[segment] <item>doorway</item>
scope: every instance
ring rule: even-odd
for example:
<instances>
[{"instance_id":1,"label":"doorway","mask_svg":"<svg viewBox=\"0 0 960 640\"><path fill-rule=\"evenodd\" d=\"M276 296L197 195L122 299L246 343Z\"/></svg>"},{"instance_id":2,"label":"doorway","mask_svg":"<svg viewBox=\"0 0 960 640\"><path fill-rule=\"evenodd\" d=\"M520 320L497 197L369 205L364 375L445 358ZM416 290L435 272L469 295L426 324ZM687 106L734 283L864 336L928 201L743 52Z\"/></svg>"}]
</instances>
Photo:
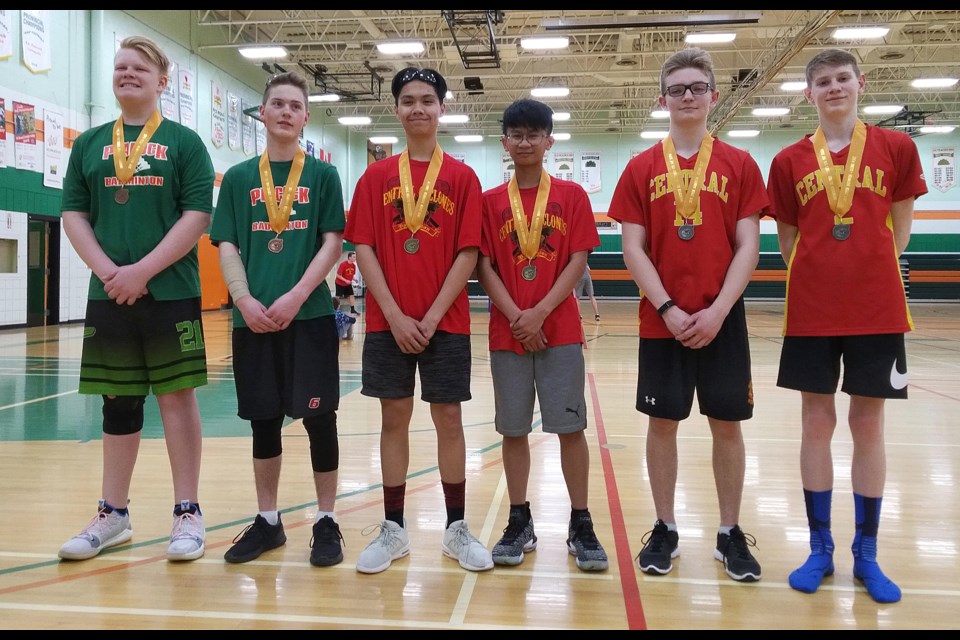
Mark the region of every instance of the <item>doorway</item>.
<instances>
[{"instance_id":1,"label":"doorway","mask_svg":"<svg viewBox=\"0 0 960 640\"><path fill-rule=\"evenodd\" d=\"M60 219L55 217L30 214L28 221L27 264L27 326L41 326L59 323Z\"/></svg>"}]
</instances>

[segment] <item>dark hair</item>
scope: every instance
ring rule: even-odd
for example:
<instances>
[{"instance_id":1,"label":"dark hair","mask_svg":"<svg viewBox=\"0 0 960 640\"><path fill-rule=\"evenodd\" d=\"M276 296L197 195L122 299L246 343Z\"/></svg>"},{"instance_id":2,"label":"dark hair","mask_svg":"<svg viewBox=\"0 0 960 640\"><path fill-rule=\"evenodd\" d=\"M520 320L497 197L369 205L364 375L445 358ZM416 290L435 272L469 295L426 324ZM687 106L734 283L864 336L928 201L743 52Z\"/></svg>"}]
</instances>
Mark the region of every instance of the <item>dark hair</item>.
<instances>
[{"instance_id":1,"label":"dark hair","mask_svg":"<svg viewBox=\"0 0 960 640\"><path fill-rule=\"evenodd\" d=\"M289 85L300 89L304 95L304 103L307 104L309 97L309 86L305 78L297 72L291 71L273 75L269 77L266 83L262 99L262 104L266 105L270 91L273 87L285 85Z\"/></svg>"},{"instance_id":2,"label":"dark hair","mask_svg":"<svg viewBox=\"0 0 960 640\"><path fill-rule=\"evenodd\" d=\"M447 83L441 74L434 69L426 68L407 67L396 74L393 79L391 85L391 91L397 105L398 103L399 95L403 87L410 82L416 80L432 85L441 103L445 100L447 89Z\"/></svg>"},{"instance_id":3,"label":"dark hair","mask_svg":"<svg viewBox=\"0 0 960 640\"><path fill-rule=\"evenodd\" d=\"M553 126L553 109L546 104L533 99L523 98L515 101L507 107L503 114L502 125L503 134L506 135L508 128L528 128L534 130L545 130L550 136Z\"/></svg>"},{"instance_id":4,"label":"dark hair","mask_svg":"<svg viewBox=\"0 0 960 640\"><path fill-rule=\"evenodd\" d=\"M356 252L354 251L349 251L347 254L347 258L354 257L356 254Z\"/></svg>"},{"instance_id":5,"label":"dark hair","mask_svg":"<svg viewBox=\"0 0 960 640\"><path fill-rule=\"evenodd\" d=\"M826 49L814 56L807 64L805 68L805 77L808 89L810 87L814 74L823 67L828 67L835 68L850 65L858 78L861 74L856 57L848 51L840 49Z\"/></svg>"}]
</instances>

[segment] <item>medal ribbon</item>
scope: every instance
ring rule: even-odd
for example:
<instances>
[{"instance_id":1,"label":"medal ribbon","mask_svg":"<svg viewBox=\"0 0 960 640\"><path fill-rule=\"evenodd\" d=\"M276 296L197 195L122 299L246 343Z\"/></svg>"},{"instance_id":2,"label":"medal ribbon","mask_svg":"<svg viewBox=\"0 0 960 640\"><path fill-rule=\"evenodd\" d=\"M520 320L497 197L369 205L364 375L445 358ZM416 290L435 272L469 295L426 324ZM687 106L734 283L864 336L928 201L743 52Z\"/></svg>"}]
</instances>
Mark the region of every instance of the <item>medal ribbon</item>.
<instances>
[{"instance_id":1,"label":"medal ribbon","mask_svg":"<svg viewBox=\"0 0 960 640\"><path fill-rule=\"evenodd\" d=\"M131 154L127 157L124 136L122 115L115 123L113 129L113 141L112 150L116 176L124 186L132 178L142 155L149 141L161 123L162 119L159 111L155 111L144 125L131 150Z\"/></svg>"},{"instance_id":2,"label":"medal ribbon","mask_svg":"<svg viewBox=\"0 0 960 640\"><path fill-rule=\"evenodd\" d=\"M695 214L699 203L699 195L702 188L707 167L712 154L713 138L708 134L703 137L699 150L693 173L688 184L684 186L678 158L672 138L668 135L663 141L663 153L668 172L668 188L674 192L676 210L685 222Z\"/></svg>"},{"instance_id":3,"label":"medal ribbon","mask_svg":"<svg viewBox=\"0 0 960 640\"><path fill-rule=\"evenodd\" d=\"M436 145L425 177L419 192L419 197L414 197L408 149L404 149L399 158L399 176L401 184L401 195L403 204L405 224L412 234L416 233L422 225L426 217L427 209L435 182L443 162L443 152L440 146Z\"/></svg>"},{"instance_id":4,"label":"medal ribbon","mask_svg":"<svg viewBox=\"0 0 960 640\"><path fill-rule=\"evenodd\" d=\"M514 227L517 233L519 245L523 256L527 258L528 262L535 258L540 246L545 210L551 186L551 176L542 169L534 208L528 225L515 173L511 178L508 185L508 194L513 215Z\"/></svg>"},{"instance_id":5,"label":"medal ribbon","mask_svg":"<svg viewBox=\"0 0 960 640\"><path fill-rule=\"evenodd\" d=\"M812 138L813 143L828 199L829 205L834 214L836 224L851 224L852 219L842 217L851 209L856 184L863 155L866 138L866 125L858 118L856 122L845 166L843 170L842 182L836 171L822 128L818 127Z\"/></svg>"},{"instance_id":6,"label":"medal ribbon","mask_svg":"<svg viewBox=\"0 0 960 640\"><path fill-rule=\"evenodd\" d=\"M279 204L276 199L274 183L267 150L264 150L259 162L259 169L264 198L270 224L272 229L278 236L285 230L288 223L297 189L305 161L305 152L298 146Z\"/></svg>"}]
</instances>

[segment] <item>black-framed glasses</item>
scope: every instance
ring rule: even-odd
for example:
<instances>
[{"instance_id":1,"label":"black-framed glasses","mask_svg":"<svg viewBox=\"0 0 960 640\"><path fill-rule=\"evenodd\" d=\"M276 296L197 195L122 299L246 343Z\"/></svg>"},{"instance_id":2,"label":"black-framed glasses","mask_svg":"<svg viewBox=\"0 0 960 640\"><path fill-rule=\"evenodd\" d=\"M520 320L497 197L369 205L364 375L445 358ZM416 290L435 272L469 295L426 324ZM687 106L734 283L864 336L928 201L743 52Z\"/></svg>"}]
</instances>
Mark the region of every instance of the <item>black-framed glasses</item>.
<instances>
[{"instance_id":1,"label":"black-framed glasses","mask_svg":"<svg viewBox=\"0 0 960 640\"><path fill-rule=\"evenodd\" d=\"M695 96L703 95L714 89L708 82L695 82L690 84L678 84L667 86L664 94L674 98L680 98L684 96L688 90Z\"/></svg>"},{"instance_id":2,"label":"black-framed glasses","mask_svg":"<svg viewBox=\"0 0 960 640\"><path fill-rule=\"evenodd\" d=\"M436 86L440 82L437 76L434 72L421 69L412 68L405 71L400 77L399 82L402 83L406 83L415 80L423 81Z\"/></svg>"},{"instance_id":3,"label":"black-framed glasses","mask_svg":"<svg viewBox=\"0 0 960 640\"><path fill-rule=\"evenodd\" d=\"M548 137L548 135L539 131L526 133L516 132L509 133L505 136L507 140L513 144L518 146L523 143L524 140L535 146L539 144Z\"/></svg>"}]
</instances>

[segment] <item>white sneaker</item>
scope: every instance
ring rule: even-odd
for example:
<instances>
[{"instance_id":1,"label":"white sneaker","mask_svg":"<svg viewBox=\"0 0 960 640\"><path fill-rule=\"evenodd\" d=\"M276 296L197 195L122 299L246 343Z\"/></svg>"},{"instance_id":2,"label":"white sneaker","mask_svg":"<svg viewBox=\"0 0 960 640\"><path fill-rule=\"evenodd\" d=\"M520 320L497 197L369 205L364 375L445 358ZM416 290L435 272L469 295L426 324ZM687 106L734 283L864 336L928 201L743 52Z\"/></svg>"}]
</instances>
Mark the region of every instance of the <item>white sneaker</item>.
<instances>
[{"instance_id":1,"label":"white sneaker","mask_svg":"<svg viewBox=\"0 0 960 640\"><path fill-rule=\"evenodd\" d=\"M104 549L124 543L131 539L133 532L130 522L129 514L121 515L106 506L105 500L100 500L97 514L85 528L79 534L68 541L60 548L58 554L60 558L72 560L81 560L95 557Z\"/></svg>"},{"instance_id":2,"label":"white sneaker","mask_svg":"<svg viewBox=\"0 0 960 640\"><path fill-rule=\"evenodd\" d=\"M204 555L205 529L202 514L198 511L190 511L190 501L182 501L180 505L180 515L174 515L173 526L167 551L167 559L171 561L185 561L198 559Z\"/></svg>"},{"instance_id":3,"label":"white sneaker","mask_svg":"<svg viewBox=\"0 0 960 640\"><path fill-rule=\"evenodd\" d=\"M390 520L384 520L380 524L372 526L380 528L378 537L369 543L359 556L356 565L357 572L369 574L379 573L387 569L394 560L409 555L409 541L406 528ZM368 534L373 528L369 528L364 531L364 536Z\"/></svg>"},{"instance_id":4,"label":"white sneaker","mask_svg":"<svg viewBox=\"0 0 960 640\"><path fill-rule=\"evenodd\" d=\"M458 560L461 567L471 571L482 571L491 569L494 565L491 553L469 530L465 520L459 520L450 524L443 535L442 552L448 557Z\"/></svg>"}]
</instances>

